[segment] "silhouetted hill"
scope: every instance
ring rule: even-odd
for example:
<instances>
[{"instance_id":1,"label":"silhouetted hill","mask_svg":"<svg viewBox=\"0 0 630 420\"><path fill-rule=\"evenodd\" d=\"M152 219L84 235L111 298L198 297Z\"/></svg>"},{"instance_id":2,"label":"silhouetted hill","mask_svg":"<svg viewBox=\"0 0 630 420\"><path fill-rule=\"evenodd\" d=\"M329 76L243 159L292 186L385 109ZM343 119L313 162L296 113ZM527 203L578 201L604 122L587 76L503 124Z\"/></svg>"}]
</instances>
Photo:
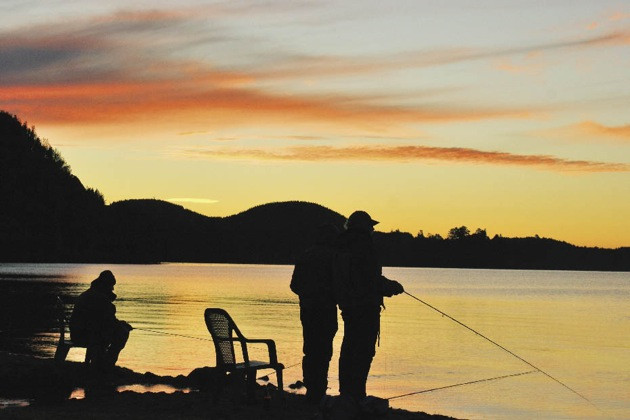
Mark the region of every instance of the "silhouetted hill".
<instances>
[{"instance_id":1,"label":"silhouetted hill","mask_svg":"<svg viewBox=\"0 0 630 420\"><path fill-rule=\"evenodd\" d=\"M167 261L178 262L218 262L286 264L293 263L297 255L314 241L316 228L325 222L341 227L345 219L339 214L318 204L296 201L264 204L229 217L207 217L168 202L152 199L119 201L105 207L102 195L96 190L85 188L60 155L15 116L0 111L0 261L57 262L116 262L139 263ZM578 247L556 240L536 237L522 238L488 237L481 228L471 234L466 226L452 228L447 237L412 235L405 232L375 233L374 239L384 266L403 266L630 271L630 248L610 249Z\"/></svg>"},{"instance_id":2,"label":"silhouetted hill","mask_svg":"<svg viewBox=\"0 0 630 420\"><path fill-rule=\"evenodd\" d=\"M116 261L164 261L262 263L292 263L296 253L308 246L313 241L316 227L324 223L334 223L340 226L345 219L340 215L317 204L300 202L272 203L258 206L241 213L224 218L210 218L185 209L180 206L158 200L126 200L112 204L107 208L108 237L103 254Z\"/></svg>"},{"instance_id":3,"label":"silhouetted hill","mask_svg":"<svg viewBox=\"0 0 630 420\"><path fill-rule=\"evenodd\" d=\"M223 242L226 246L227 256L233 262L257 262L292 263L298 253L314 242L317 227L325 223L331 223L341 228L345 220L343 216L329 209L314 203L293 201L293 202L272 203L258 206L236 215L225 218Z\"/></svg>"},{"instance_id":4,"label":"silhouetted hill","mask_svg":"<svg viewBox=\"0 0 630 420\"><path fill-rule=\"evenodd\" d=\"M81 258L84 253L89 251L91 240L88 235L96 234L94 218L104 207L103 196L96 190L85 188L56 150L49 146L46 141L39 138L32 129L13 115L0 111L0 252L3 260L18 260L41 261L53 259L68 259Z\"/></svg>"},{"instance_id":5,"label":"silhouetted hill","mask_svg":"<svg viewBox=\"0 0 630 420\"><path fill-rule=\"evenodd\" d=\"M177 205L164 201L152 199L117 201L107 206L105 224L107 233L104 238L101 256L107 261L142 262L171 261L201 261L208 251L208 246L217 228L218 218L210 218L191 211Z\"/></svg>"}]
</instances>

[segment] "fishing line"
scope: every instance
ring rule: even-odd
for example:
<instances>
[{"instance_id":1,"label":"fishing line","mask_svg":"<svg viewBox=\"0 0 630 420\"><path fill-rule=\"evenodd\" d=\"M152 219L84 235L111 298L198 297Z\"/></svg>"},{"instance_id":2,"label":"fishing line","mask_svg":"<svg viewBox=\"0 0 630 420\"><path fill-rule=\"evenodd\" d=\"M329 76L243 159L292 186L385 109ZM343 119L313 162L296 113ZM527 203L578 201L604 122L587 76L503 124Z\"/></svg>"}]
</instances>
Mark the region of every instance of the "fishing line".
<instances>
[{"instance_id":1,"label":"fishing line","mask_svg":"<svg viewBox=\"0 0 630 420\"><path fill-rule=\"evenodd\" d=\"M204 338L186 335L173 333L166 332L137 327L133 327L134 330L138 330L150 332L159 334L168 335L186 338L212 342L214 340Z\"/></svg>"},{"instance_id":2,"label":"fishing line","mask_svg":"<svg viewBox=\"0 0 630 420\"><path fill-rule=\"evenodd\" d=\"M597 409L600 410L593 402L575 390L546 372L506 348L477 331L461 322L449 315L426 302L411 294L404 290L404 293L421 303L436 311L442 315L450 319L460 325L473 332L486 340L510 354L528 365L546 376L564 387L584 400Z\"/></svg>"},{"instance_id":3,"label":"fishing line","mask_svg":"<svg viewBox=\"0 0 630 420\"><path fill-rule=\"evenodd\" d=\"M521 376L539 372L537 369L529 371L507 375L477 380L460 383L452 385L444 386L413 392L399 395L387 398L385 399L390 400L405 397L418 394L426 393L434 391L462 386L467 385L484 382L503 379L513 377Z\"/></svg>"},{"instance_id":4,"label":"fishing line","mask_svg":"<svg viewBox=\"0 0 630 420\"><path fill-rule=\"evenodd\" d=\"M266 380L270 379L268 377L272 375L274 375L277 373L274 369L274 371L268 374L261 377L257 378L257 380ZM300 362L284 367L283 371L284 370L287 370L291 368L296 366L301 365L302 362Z\"/></svg>"},{"instance_id":5,"label":"fishing line","mask_svg":"<svg viewBox=\"0 0 630 420\"><path fill-rule=\"evenodd\" d=\"M133 327L133 329L138 330L155 333L159 334L168 335L186 338L199 340L213 342L213 340L204 338L186 335L166 332L143 328L137 327ZM284 370L288 369L301 364L301 361L292 365L285 367ZM263 347L258 347L254 345L247 345L259 349ZM276 374L274 372L269 374Z\"/></svg>"}]
</instances>

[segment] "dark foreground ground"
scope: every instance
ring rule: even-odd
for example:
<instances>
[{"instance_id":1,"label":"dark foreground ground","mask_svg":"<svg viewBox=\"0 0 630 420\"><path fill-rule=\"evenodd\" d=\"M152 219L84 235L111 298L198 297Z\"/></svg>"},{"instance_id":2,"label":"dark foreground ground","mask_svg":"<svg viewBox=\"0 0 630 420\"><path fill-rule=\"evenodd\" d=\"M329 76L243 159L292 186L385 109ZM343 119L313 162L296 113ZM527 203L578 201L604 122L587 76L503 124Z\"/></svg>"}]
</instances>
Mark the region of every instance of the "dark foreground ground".
<instances>
[{"instance_id":1,"label":"dark foreground ground","mask_svg":"<svg viewBox=\"0 0 630 420\"><path fill-rule=\"evenodd\" d=\"M319 407L308 404L304 396L286 392L281 399L273 386L258 386L254 401L248 401L243 384L235 379L220 380L211 368L197 369L187 376L172 377L138 373L124 368L116 368L114 372L97 380L87 368L78 363L68 361L58 366L53 360L0 352L0 398L29 399L32 405L25 407L8 407L0 410L0 418L23 419L208 419L240 420L261 419L326 419ZM384 414L360 414L357 419L430 420L453 419L449 417L389 408ZM127 384L167 384L179 388L191 388L192 392L159 393L115 392L116 386ZM85 388L88 396L84 399L68 399L71 391L78 387Z\"/></svg>"}]
</instances>

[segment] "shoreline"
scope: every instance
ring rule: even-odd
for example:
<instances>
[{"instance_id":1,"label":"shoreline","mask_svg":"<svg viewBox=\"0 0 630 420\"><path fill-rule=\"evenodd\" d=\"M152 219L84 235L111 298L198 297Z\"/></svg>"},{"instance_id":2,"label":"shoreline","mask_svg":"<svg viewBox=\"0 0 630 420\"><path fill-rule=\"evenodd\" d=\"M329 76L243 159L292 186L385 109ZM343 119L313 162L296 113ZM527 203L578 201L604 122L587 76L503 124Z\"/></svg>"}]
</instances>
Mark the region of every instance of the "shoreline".
<instances>
[{"instance_id":1,"label":"shoreline","mask_svg":"<svg viewBox=\"0 0 630 420\"><path fill-rule=\"evenodd\" d=\"M118 366L110 373L96 382L89 369L81 363L67 361L57 365L52 359L0 351L0 399L11 400L29 400L29 406L11 406L0 409L0 417L9 416L14 419L39 419L43 418L62 419L153 419L157 418L246 420L251 419L311 419L324 418L319 407L308 403L304 395L296 394L286 388L282 399L273 385L258 385L254 401L246 400L244 384L229 377L219 385L214 369L206 367L193 370L189 375L161 376L149 372L140 373ZM367 414L360 417L367 419L423 420L445 420L454 418L442 415L388 408L384 414ZM138 392L127 390L121 392L116 390L120 385L168 385L175 388L174 392ZM86 399L69 399L71 392L79 387L86 390Z\"/></svg>"}]
</instances>

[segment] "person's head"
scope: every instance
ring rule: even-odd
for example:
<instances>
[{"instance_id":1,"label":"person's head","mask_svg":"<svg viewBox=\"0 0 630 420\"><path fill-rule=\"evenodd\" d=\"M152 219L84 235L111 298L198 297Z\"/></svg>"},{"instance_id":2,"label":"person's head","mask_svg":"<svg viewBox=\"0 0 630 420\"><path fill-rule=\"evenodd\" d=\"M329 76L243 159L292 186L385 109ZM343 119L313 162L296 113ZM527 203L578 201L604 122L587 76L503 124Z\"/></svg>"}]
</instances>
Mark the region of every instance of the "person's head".
<instances>
[{"instance_id":1,"label":"person's head","mask_svg":"<svg viewBox=\"0 0 630 420\"><path fill-rule=\"evenodd\" d=\"M105 270L100 273L97 279L92 282L92 285L103 289L113 291L116 280L113 274L110 270Z\"/></svg>"},{"instance_id":2,"label":"person's head","mask_svg":"<svg viewBox=\"0 0 630 420\"><path fill-rule=\"evenodd\" d=\"M368 232L370 233L374 231L374 225L378 224L379 222L372 219L370 215L366 211L359 210L352 213L347 220L345 225L346 230L355 230Z\"/></svg>"}]
</instances>

